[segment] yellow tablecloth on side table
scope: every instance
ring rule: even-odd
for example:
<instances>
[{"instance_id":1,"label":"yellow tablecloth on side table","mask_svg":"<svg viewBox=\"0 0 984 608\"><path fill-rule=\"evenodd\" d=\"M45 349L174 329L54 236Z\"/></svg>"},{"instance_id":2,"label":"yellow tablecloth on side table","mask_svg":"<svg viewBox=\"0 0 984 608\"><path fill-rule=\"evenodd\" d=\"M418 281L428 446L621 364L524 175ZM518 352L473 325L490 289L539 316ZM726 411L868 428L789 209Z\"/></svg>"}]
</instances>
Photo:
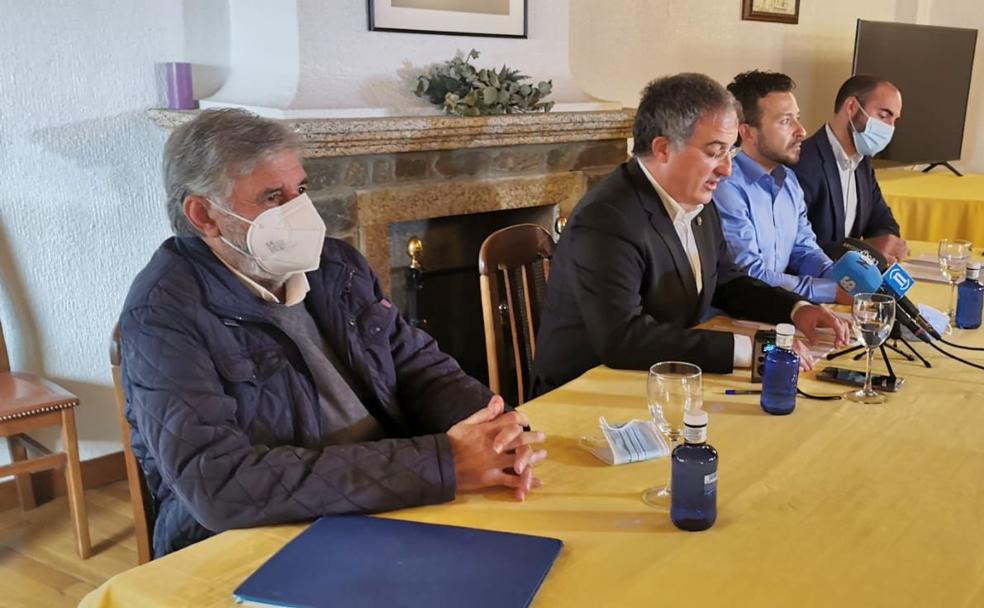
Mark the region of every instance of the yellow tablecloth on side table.
<instances>
[{"instance_id":1,"label":"yellow tablecloth on side table","mask_svg":"<svg viewBox=\"0 0 984 608\"><path fill-rule=\"evenodd\" d=\"M877 172L877 178L883 194L901 228L902 236L908 240L919 240L937 242L943 238L971 240L976 246L984 246L984 175L966 175L960 177L938 168L934 174L902 170L881 170Z\"/></svg>"},{"instance_id":2,"label":"yellow tablecloth on side table","mask_svg":"<svg viewBox=\"0 0 984 608\"><path fill-rule=\"evenodd\" d=\"M984 606L984 374L964 367L922 346L916 346L932 361L933 369L895 359L896 372L908 382L882 406L800 399L792 416L774 417L761 412L757 396L724 396L724 388L750 388L747 370L727 376L705 376L704 405L710 413L709 440L720 452L718 522L709 531L688 534L673 527L667 513L647 508L639 497L645 488L667 480L668 460L608 467L577 446L582 435L598 435L599 414L614 422L646 417L645 373L597 369L524 407L535 427L548 432L549 459L536 470L546 484L520 505L503 490L458 497L453 503L390 513L386 517L552 536L562 539L566 545L535 600L535 606ZM233 589L304 526L293 525L227 532L113 578L82 601L83 607L231 606ZM940 307L946 302L945 285L920 283L913 290L914 299ZM844 389L803 376L800 386L809 392L832 394ZM960 331L952 340L984 346L984 331ZM846 356L836 363L861 368ZM931 244L914 243L916 251L931 250ZM969 358L984 362L983 353L969 353Z\"/></svg>"}]
</instances>

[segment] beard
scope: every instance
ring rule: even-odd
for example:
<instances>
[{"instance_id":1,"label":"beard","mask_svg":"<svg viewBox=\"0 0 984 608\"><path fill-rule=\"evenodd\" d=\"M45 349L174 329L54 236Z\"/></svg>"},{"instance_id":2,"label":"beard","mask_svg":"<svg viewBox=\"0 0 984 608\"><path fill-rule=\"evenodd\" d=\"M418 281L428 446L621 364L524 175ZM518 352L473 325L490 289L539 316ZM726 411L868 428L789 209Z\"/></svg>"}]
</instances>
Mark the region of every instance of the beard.
<instances>
[{"instance_id":1,"label":"beard","mask_svg":"<svg viewBox=\"0 0 984 608\"><path fill-rule=\"evenodd\" d=\"M801 150L800 147L802 140L797 140L784 147L780 147L776 145L763 142L758 142L757 151L762 157L774 162L786 165L793 165L797 163L799 159Z\"/></svg>"},{"instance_id":2,"label":"beard","mask_svg":"<svg viewBox=\"0 0 984 608\"><path fill-rule=\"evenodd\" d=\"M867 123L867 118L859 109L854 112L849 119L850 127L856 132L861 133L865 131Z\"/></svg>"}]
</instances>

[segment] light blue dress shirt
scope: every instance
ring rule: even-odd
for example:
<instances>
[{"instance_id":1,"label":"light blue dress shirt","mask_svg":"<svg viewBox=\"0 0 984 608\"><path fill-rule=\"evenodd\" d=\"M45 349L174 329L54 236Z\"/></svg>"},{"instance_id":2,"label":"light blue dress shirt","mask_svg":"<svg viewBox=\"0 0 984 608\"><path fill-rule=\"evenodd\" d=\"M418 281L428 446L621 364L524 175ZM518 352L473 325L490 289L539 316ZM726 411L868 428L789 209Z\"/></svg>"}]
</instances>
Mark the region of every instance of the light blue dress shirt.
<instances>
[{"instance_id":1,"label":"light blue dress shirt","mask_svg":"<svg viewBox=\"0 0 984 608\"><path fill-rule=\"evenodd\" d=\"M807 215L803 192L792 170L781 164L769 173L742 151L734 159L731 176L718 184L713 200L720 213L725 239L736 264L753 277L794 292L815 303L834 302L836 295L836 283L829 275L833 262L818 245Z\"/></svg>"}]
</instances>

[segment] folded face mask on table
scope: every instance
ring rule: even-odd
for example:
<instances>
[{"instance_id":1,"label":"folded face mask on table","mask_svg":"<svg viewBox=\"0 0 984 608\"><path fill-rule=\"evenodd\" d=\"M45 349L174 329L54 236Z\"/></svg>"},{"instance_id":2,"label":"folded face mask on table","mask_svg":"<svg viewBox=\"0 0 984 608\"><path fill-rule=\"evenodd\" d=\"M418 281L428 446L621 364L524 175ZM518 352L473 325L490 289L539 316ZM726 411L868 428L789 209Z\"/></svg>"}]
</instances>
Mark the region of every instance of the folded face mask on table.
<instances>
[{"instance_id":1,"label":"folded face mask on table","mask_svg":"<svg viewBox=\"0 0 984 608\"><path fill-rule=\"evenodd\" d=\"M949 326L949 317L946 313L925 304L918 304L917 307L920 313L923 317L938 333L943 334ZM903 326L902 329L902 337L908 340L915 341L919 339L913 335L909 329Z\"/></svg>"},{"instance_id":2,"label":"folded face mask on table","mask_svg":"<svg viewBox=\"0 0 984 608\"><path fill-rule=\"evenodd\" d=\"M655 423L651 421L633 420L617 425L610 425L604 417L599 417L599 425L605 441L596 438L582 437L579 444L605 463L613 465L649 460L669 455L669 447Z\"/></svg>"}]
</instances>

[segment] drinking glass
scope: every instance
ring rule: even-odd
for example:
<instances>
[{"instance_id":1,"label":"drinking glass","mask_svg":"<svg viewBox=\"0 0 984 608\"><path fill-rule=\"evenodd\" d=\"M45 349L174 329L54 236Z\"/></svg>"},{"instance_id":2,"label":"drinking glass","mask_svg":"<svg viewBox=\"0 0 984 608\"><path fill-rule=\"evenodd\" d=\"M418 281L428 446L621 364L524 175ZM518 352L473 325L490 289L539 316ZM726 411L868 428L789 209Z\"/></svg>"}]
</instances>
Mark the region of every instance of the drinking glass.
<instances>
[{"instance_id":1,"label":"drinking glass","mask_svg":"<svg viewBox=\"0 0 984 608\"><path fill-rule=\"evenodd\" d=\"M885 396L872 389L872 363L874 350L886 340L892 329L895 319L895 301L893 297L883 294L862 293L854 296L852 307L852 319L856 335L867 350L867 358L865 382L862 389L845 393L844 398L858 403L875 404L885 402Z\"/></svg>"},{"instance_id":2,"label":"drinking glass","mask_svg":"<svg viewBox=\"0 0 984 608\"><path fill-rule=\"evenodd\" d=\"M948 334L952 333L952 329L955 325L955 309L957 293L957 286L965 277L967 263L971 255L971 242L964 240L955 240L943 239L939 244L938 254L940 269L947 278L951 286L948 311L950 325L945 332Z\"/></svg>"},{"instance_id":3,"label":"drinking glass","mask_svg":"<svg viewBox=\"0 0 984 608\"><path fill-rule=\"evenodd\" d=\"M701 369L697 366L689 363L672 361L656 363L650 369L647 384L647 399L650 412L660 430L670 442L671 449L682 439L684 413L692 409L699 409L702 405L702 384ZM643 501L652 507L668 509L670 505L670 482L663 485L650 488L643 493Z\"/></svg>"}]
</instances>

